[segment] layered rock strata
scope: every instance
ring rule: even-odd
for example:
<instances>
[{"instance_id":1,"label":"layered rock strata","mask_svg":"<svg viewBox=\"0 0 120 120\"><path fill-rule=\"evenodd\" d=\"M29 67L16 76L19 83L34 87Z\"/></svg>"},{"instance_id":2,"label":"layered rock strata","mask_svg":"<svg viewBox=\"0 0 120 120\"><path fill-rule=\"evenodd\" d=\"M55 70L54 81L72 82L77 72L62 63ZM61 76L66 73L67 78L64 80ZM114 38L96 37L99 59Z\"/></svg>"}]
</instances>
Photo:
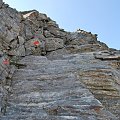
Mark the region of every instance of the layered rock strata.
<instances>
[{"instance_id":1,"label":"layered rock strata","mask_svg":"<svg viewBox=\"0 0 120 120\"><path fill-rule=\"evenodd\" d=\"M0 1L0 111L0 120L44 120L42 119L50 120L116 120L120 120L120 55L120 51L114 49L110 49L107 45L99 41L96 34L79 29L75 32L68 32L63 29L59 28L58 24L46 15L34 10L19 12L16 10L11 8L1 0Z\"/></svg>"}]
</instances>

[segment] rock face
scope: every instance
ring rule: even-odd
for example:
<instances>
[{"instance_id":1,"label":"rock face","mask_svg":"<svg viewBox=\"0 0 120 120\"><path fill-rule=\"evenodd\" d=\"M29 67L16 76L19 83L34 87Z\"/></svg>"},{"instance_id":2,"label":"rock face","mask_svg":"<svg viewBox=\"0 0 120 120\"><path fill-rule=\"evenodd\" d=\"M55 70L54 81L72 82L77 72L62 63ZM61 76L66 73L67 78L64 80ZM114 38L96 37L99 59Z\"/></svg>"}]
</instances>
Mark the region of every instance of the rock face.
<instances>
[{"instance_id":1,"label":"rock face","mask_svg":"<svg viewBox=\"0 0 120 120\"><path fill-rule=\"evenodd\" d=\"M97 35L80 29L75 32L68 32L63 29L59 28L58 24L46 15L34 10L19 12L11 8L1 0L0 1L0 119L3 120L70 120L120 120L120 50L111 49L105 44L97 40Z\"/></svg>"}]
</instances>

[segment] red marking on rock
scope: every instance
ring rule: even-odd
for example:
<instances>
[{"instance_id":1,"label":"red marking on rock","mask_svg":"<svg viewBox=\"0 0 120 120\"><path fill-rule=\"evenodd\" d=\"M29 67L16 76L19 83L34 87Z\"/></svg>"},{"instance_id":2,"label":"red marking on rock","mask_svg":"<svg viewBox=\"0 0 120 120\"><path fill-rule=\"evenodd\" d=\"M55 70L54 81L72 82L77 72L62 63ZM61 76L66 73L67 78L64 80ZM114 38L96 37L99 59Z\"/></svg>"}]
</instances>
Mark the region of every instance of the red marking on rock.
<instances>
[{"instance_id":1,"label":"red marking on rock","mask_svg":"<svg viewBox=\"0 0 120 120\"><path fill-rule=\"evenodd\" d=\"M39 41L35 41L32 43L36 46L40 45L40 42Z\"/></svg>"},{"instance_id":2,"label":"red marking on rock","mask_svg":"<svg viewBox=\"0 0 120 120\"><path fill-rule=\"evenodd\" d=\"M3 60L3 64L7 65L11 64L10 63L8 59L4 59L6 60Z\"/></svg>"}]
</instances>

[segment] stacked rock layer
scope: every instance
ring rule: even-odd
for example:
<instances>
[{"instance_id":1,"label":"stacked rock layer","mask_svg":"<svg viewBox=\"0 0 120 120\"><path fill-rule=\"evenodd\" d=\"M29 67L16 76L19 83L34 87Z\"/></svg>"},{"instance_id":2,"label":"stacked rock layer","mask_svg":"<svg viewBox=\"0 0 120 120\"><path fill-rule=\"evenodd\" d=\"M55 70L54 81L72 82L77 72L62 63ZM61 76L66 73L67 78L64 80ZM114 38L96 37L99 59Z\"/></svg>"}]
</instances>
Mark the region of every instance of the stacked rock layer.
<instances>
[{"instance_id":1,"label":"stacked rock layer","mask_svg":"<svg viewBox=\"0 0 120 120\"><path fill-rule=\"evenodd\" d=\"M120 51L110 48L105 44L99 41L96 34L79 29L75 32L68 32L63 29L59 28L58 24L50 18L45 14L40 13L35 10L20 12L10 7L1 0L0 1L0 111L0 119L3 120L71 120L120 120Z\"/></svg>"}]
</instances>

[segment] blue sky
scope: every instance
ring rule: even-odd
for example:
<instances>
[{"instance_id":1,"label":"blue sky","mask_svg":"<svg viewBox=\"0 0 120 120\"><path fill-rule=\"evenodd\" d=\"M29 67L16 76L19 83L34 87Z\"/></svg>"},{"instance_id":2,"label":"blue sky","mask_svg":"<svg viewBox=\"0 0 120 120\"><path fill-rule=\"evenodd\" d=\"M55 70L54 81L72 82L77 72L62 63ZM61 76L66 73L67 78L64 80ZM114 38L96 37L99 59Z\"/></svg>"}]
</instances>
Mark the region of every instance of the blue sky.
<instances>
[{"instance_id":1,"label":"blue sky","mask_svg":"<svg viewBox=\"0 0 120 120\"><path fill-rule=\"evenodd\" d=\"M45 13L59 24L60 28L63 28L68 31L75 31L79 28L84 30L89 31L93 33L98 34L98 40L99 40L105 43L110 47L113 48L120 49L120 0L2 0L5 2L9 4L11 8L12 7L15 8L20 11L35 9L42 13Z\"/></svg>"}]
</instances>

